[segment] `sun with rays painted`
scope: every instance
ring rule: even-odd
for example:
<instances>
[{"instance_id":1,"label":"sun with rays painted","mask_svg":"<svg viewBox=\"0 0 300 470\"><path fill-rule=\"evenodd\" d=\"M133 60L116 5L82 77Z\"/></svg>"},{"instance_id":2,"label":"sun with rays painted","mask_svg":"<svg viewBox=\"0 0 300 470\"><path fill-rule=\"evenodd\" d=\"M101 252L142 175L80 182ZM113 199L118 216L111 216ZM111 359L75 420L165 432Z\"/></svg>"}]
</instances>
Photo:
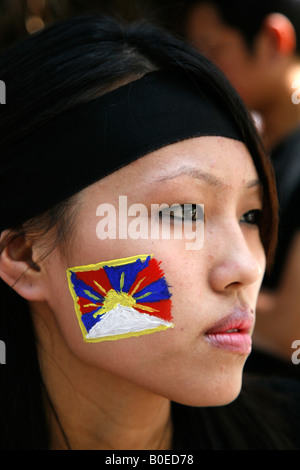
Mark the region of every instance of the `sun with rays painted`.
<instances>
[{"instance_id":1,"label":"sun with rays painted","mask_svg":"<svg viewBox=\"0 0 300 470\"><path fill-rule=\"evenodd\" d=\"M152 333L173 327L171 312L171 294L159 262L151 255L140 255L91 265L69 268L67 272L70 291L74 301L75 309L83 335L85 341L95 342L119 339L134 336L138 336Z\"/></svg>"}]
</instances>

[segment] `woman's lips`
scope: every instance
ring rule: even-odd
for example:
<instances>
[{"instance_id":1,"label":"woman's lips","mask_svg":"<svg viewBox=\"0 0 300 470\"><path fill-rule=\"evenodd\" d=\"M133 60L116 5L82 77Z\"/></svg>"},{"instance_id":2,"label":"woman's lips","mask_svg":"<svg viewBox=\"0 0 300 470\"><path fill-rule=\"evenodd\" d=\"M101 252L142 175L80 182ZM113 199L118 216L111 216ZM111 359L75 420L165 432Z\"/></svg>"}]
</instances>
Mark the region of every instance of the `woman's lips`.
<instances>
[{"instance_id":1,"label":"woman's lips","mask_svg":"<svg viewBox=\"0 0 300 470\"><path fill-rule=\"evenodd\" d=\"M212 346L240 354L246 355L250 354L252 347L252 340L250 335L254 324L254 316L250 313L250 309L244 309L236 308L233 313L215 324L214 326L205 333L205 337Z\"/></svg>"}]
</instances>

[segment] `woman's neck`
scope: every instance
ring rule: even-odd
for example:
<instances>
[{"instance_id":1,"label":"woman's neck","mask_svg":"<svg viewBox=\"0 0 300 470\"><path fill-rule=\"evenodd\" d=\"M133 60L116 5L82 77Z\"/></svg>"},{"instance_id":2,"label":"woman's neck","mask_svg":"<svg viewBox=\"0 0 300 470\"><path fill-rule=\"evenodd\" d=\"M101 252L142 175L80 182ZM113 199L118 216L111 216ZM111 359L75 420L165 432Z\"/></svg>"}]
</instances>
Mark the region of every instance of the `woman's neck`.
<instances>
[{"instance_id":1,"label":"woman's neck","mask_svg":"<svg viewBox=\"0 0 300 470\"><path fill-rule=\"evenodd\" d=\"M41 346L39 352L41 368L46 390L46 402L50 427L51 449L83 449L132 450L141 449L146 450L163 449L167 450L171 448L172 434L171 412L169 400L150 392L111 373L98 368L91 367L80 360L69 350L55 327L45 328L43 320L39 321L44 315L40 317L40 306L32 306L39 342Z\"/></svg>"},{"instance_id":2,"label":"woman's neck","mask_svg":"<svg viewBox=\"0 0 300 470\"><path fill-rule=\"evenodd\" d=\"M138 392L132 385L126 386L122 381L118 382L110 397L105 393L105 386L98 387L94 381L97 392L92 384L85 386L88 390L83 392L80 385L71 383L66 376L66 381L59 380L59 386L50 393L52 404L55 410L55 414L50 410L52 433L51 448L88 449L123 450L138 450L170 449L171 443L171 433L170 402L158 396ZM102 384L108 384L110 380L109 374L100 373ZM90 395L90 390L94 391L92 399Z\"/></svg>"}]
</instances>

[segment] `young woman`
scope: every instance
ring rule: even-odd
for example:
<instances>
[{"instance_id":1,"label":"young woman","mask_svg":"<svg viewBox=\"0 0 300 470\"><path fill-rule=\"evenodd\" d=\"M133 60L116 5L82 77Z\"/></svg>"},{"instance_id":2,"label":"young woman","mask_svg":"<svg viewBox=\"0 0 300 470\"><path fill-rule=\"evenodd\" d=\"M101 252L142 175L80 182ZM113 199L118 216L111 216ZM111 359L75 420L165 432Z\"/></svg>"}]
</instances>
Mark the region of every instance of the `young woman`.
<instances>
[{"instance_id":1,"label":"young woman","mask_svg":"<svg viewBox=\"0 0 300 470\"><path fill-rule=\"evenodd\" d=\"M292 448L280 419L270 433L263 406L237 403L238 417L253 430L242 436L235 418L236 408L226 407L225 415L206 414L205 408L229 404L240 394L243 367L250 352L257 296L267 263L275 249L277 224L277 202L271 165L262 150L252 123L240 100L220 73L204 58L184 44L147 25L122 26L111 19L79 18L52 26L9 49L0 62L1 78L7 85L7 104L1 108L0 134L1 142L1 253L0 264L1 287L0 334L6 346L7 362L1 369L0 405L1 444L4 448L91 449L152 449L205 448L250 448L256 445ZM172 224L168 236L160 236L168 220ZM254 409L261 412L259 437Z\"/></svg>"}]
</instances>

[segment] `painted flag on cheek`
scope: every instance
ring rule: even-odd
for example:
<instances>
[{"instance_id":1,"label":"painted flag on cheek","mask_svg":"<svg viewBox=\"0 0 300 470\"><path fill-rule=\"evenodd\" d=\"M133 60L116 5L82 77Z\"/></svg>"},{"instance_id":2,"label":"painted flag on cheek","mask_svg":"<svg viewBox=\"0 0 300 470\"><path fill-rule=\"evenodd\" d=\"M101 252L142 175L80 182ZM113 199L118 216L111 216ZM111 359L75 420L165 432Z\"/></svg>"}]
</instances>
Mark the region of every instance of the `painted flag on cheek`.
<instances>
[{"instance_id":1,"label":"painted flag on cheek","mask_svg":"<svg viewBox=\"0 0 300 470\"><path fill-rule=\"evenodd\" d=\"M84 340L88 342L99 342L149 334L173 327L171 312L171 294L159 262L151 255L140 255L127 258L114 260L91 265L69 268L67 272L69 286L74 302L75 309Z\"/></svg>"}]
</instances>

